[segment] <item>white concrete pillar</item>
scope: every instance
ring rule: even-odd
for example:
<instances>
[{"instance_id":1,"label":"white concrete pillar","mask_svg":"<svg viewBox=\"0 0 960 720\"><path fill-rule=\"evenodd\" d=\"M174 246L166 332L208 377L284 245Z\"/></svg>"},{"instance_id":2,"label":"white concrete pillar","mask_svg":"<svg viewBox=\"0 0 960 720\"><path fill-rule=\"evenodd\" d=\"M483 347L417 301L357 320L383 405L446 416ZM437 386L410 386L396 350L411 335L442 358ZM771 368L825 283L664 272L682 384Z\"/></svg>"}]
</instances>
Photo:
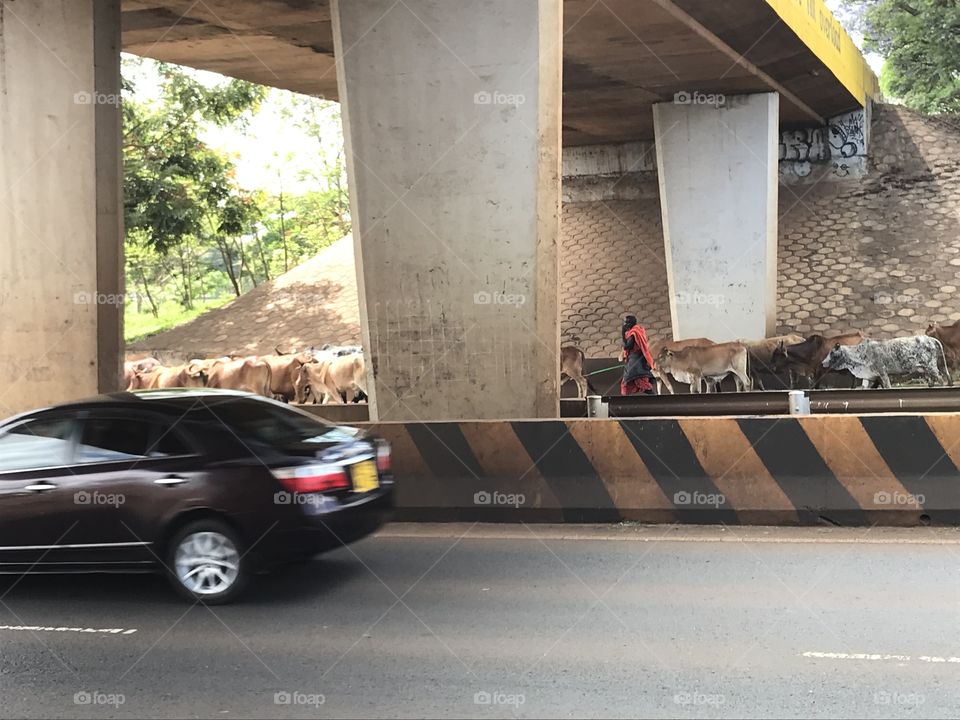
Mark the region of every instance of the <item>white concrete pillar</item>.
<instances>
[{"instance_id":1,"label":"white concrete pillar","mask_svg":"<svg viewBox=\"0 0 960 720\"><path fill-rule=\"evenodd\" d=\"M122 343L122 215L119 92L120 0L34 0L25 3L2 0L0 4L0 376L0 415L119 387Z\"/></svg>"},{"instance_id":2,"label":"white concrete pillar","mask_svg":"<svg viewBox=\"0 0 960 720\"><path fill-rule=\"evenodd\" d=\"M771 93L729 97L680 93L674 102L654 105L656 149L674 339L708 337L717 341L760 338L775 334L776 318L777 207L779 95Z\"/></svg>"},{"instance_id":3,"label":"white concrete pillar","mask_svg":"<svg viewBox=\"0 0 960 720\"><path fill-rule=\"evenodd\" d=\"M334 37L348 160L364 347L367 353L373 419L429 419L555 417L558 413L558 265L562 8L560 0L404 0L332 0Z\"/></svg>"}]
</instances>

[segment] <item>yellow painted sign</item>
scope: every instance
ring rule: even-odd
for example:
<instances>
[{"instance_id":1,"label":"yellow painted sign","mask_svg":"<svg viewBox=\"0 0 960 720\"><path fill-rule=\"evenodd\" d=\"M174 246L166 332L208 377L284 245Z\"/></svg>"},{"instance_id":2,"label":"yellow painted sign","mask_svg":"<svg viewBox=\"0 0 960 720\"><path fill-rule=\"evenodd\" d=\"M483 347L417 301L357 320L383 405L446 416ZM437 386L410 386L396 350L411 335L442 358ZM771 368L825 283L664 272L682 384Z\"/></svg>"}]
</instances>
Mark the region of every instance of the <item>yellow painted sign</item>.
<instances>
[{"instance_id":1,"label":"yellow painted sign","mask_svg":"<svg viewBox=\"0 0 960 720\"><path fill-rule=\"evenodd\" d=\"M822 0L766 0L784 22L833 73L862 106L866 101L879 95L878 80L854 42L833 15Z\"/></svg>"}]
</instances>

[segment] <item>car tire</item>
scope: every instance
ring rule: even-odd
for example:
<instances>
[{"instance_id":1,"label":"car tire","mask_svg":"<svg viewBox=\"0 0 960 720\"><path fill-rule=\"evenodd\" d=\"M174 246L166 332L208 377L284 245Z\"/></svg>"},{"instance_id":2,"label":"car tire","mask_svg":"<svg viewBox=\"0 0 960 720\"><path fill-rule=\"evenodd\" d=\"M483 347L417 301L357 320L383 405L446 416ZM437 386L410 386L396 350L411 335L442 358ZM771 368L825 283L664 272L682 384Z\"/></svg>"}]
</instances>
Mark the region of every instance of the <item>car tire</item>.
<instances>
[{"instance_id":1,"label":"car tire","mask_svg":"<svg viewBox=\"0 0 960 720\"><path fill-rule=\"evenodd\" d=\"M223 521L212 518L194 521L179 529L172 537L167 550L166 564L167 574L176 591L187 600L208 605L216 605L231 602L242 592L250 577L249 561L244 557L244 548L237 533Z\"/></svg>"}]
</instances>

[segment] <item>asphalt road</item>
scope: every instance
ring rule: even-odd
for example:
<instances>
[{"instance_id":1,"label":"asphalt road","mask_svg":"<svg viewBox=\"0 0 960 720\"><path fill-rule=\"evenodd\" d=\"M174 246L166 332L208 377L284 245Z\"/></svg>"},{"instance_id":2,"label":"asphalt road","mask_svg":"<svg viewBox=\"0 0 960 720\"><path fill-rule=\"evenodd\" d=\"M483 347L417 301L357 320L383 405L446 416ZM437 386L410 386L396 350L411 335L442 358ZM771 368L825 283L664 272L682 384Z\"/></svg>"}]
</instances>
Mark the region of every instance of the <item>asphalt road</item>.
<instances>
[{"instance_id":1,"label":"asphalt road","mask_svg":"<svg viewBox=\"0 0 960 720\"><path fill-rule=\"evenodd\" d=\"M791 529L502 527L464 526L392 526L377 537L259 581L241 603L212 609L181 603L158 577L140 576L41 577L0 580L0 714L4 717L792 717L958 717L960 711L960 533L948 530Z\"/></svg>"}]
</instances>

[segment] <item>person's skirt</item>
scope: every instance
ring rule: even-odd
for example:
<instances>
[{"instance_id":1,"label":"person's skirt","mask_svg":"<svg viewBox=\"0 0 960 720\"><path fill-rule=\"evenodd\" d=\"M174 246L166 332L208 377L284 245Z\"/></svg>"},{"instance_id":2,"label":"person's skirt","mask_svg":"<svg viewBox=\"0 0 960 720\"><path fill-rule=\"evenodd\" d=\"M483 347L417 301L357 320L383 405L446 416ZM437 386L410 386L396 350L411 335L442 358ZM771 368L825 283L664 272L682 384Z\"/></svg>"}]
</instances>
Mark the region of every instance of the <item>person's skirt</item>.
<instances>
[{"instance_id":1,"label":"person's skirt","mask_svg":"<svg viewBox=\"0 0 960 720\"><path fill-rule=\"evenodd\" d=\"M627 360L623 378L621 382L621 395L646 394L653 394L654 388L651 375L639 353L631 353L627 358Z\"/></svg>"}]
</instances>

